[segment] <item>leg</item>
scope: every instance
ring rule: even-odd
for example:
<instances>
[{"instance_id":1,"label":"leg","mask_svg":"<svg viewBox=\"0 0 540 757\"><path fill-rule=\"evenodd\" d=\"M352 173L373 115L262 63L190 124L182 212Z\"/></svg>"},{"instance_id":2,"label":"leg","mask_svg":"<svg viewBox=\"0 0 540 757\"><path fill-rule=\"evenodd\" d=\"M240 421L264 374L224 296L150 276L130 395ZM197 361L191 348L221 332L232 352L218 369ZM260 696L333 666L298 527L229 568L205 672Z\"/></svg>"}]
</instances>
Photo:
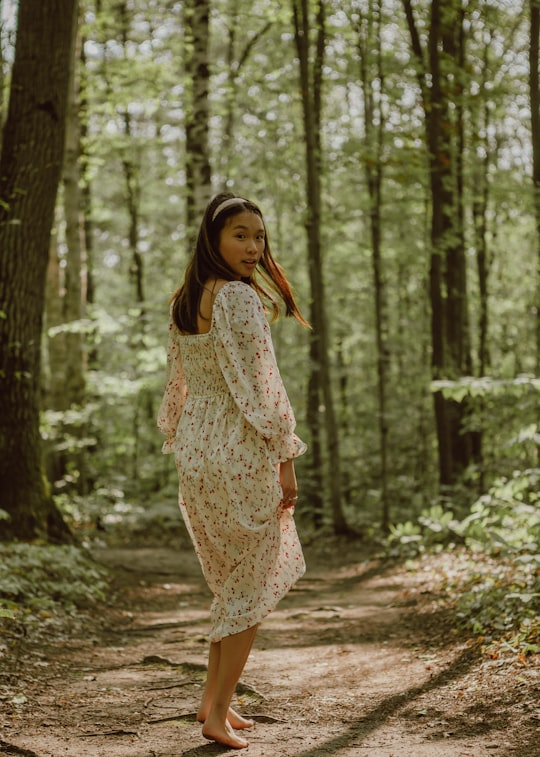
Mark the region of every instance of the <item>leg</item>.
<instances>
[{"instance_id":1,"label":"leg","mask_svg":"<svg viewBox=\"0 0 540 757\"><path fill-rule=\"evenodd\" d=\"M207 674L204 691L197 715L197 720L202 723L206 720L214 695L219 667L220 654L221 646L221 642L215 642L210 644L208 659Z\"/></svg>"},{"instance_id":2,"label":"leg","mask_svg":"<svg viewBox=\"0 0 540 757\"><path fill-rule=\"evenodd\" d=\"M209 652L207 674L204 692L197 715L198 722L204 723L208 716L214 696L216 688L220 663L221 651L221 642L211 643ZM229 706L228 719L231 726L235 729L243 729L253 727L253 721L243 718Z\"/></svg>"},{"instance_id":3,"label":"leg","mask_svg":"<svg viewBox=\"0 0 540 757\"><path fill-rule=\"evenodd\" d=\"M208 688L213 693L209 711L203 726L202 733L204 737L234 748L248 747L248 742L235 734L231 725L228 720L230 703L237 684L248 658L257 630L257 625L242 632L226 637L220 642L217 672L213 674L215 679ZM213 652L217 657L217 649ZM213 658L212 663L216 664Z\"/></svg>"}]
</instances>

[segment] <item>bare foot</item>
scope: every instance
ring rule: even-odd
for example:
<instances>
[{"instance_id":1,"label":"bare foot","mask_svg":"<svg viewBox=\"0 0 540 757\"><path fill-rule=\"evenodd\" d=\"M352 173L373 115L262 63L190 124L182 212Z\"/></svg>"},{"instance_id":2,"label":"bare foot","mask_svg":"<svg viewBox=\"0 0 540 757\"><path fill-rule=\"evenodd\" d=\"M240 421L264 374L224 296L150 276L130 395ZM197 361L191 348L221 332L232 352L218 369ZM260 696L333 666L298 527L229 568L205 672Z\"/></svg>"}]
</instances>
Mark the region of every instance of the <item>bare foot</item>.
<instances>
[{"instance_id":1,"label":"bare foot","mask_svg":"<svg viewBox=\"0 0 540 757\"><path fill-rule=\"evenodd\" d=\"M253 727L254 721L250 719L246 719L230 707L228 711L227 719L233 729L240 730ZM197 721L201 723L205 722L207 715L201 708L197 714Z\"/></svg>"},{"instance_id":2,"label":"bare foot","mask_svg":"<svg viewBox=\"0 0 540 757\"><path fill-rule=\"evenodd\" d=\"M218 743L227 746L238 749L249 747L249 742L236 734L228 721L226 721L224 728L221 723L211 723L207 720L202 729L202 734L204 738Z\"/></svg>"},{"instance_id":3,"label":"bare foot","mask_svg":"<svg viewBox=\"0 0 540 757\"><path fill-rule=\"evenodd\" d=\"M250 728L254 726L254 721L250 719L245 718L231 708L229 708L228 713L227 719L233 728L239 730Z\"/></svg>"}]
</instances>

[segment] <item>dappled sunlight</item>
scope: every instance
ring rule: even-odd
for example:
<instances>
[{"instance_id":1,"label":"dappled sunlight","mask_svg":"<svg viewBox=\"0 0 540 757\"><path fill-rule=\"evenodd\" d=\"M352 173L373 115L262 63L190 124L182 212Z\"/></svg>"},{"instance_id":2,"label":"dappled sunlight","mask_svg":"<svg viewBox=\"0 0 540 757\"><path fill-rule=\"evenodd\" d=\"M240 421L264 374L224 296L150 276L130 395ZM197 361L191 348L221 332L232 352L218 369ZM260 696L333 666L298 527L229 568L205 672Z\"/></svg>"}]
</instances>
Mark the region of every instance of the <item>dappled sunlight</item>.
<instances>
[{"instance_id":1,"label":"dappled sunlight","mask_svg":"<svg viewBox=\"0 0 540 757\"><path fill-rule=\"evenodd\" d=\"M249 735L249 753L257 757L311 757L336 754L341 757L407 755L436 757L479 756L528 737L527 707L533 704L520 680L534 682L535 667L523 668L519 678L504 677L506 691L497 694L498 669L482 661L476 645L452 632L418 571L409 571L399 565L363 556L357 545L354 559L343 550L331 560L323 548L309 547L307 554L311 569L262 625L236 694L236 708L256 721ZM203 757L228 751L203 740L195 717L205 677L210 597L194 555L187 551L148 546L144 548L99 548L99 555L113 573L114 600L66 634L50 637L47 643L28 640L16 673L28 705L13 705L12 716L0 718L0 727L9 741L45 757L66 753L92 757L104 750L111 757L142 757L151 751L160 757ZM522 734L505 728L519 713L523 720ZM528 752L507 752L528 757Z\"/></svg>"}]
</instances>

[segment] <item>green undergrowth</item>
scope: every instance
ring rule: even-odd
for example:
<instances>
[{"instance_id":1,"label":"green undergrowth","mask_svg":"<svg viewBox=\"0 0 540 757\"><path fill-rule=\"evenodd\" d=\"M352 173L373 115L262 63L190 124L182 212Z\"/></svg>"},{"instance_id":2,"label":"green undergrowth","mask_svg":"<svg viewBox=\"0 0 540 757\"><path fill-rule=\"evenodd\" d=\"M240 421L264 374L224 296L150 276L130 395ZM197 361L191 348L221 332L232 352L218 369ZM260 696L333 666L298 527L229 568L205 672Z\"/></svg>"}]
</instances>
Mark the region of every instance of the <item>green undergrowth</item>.
<instances>
[{"instance_id":1,"label":"green undergrowth","mask_svg":"<svg viewBox=\"0 0 540 757\"><path fill-rule=\"evenodd\" d=\"M450 508L436 505L422 512L418 519L393 526L387 542L387 554L396 557L419 558L439 555L433 575L433 589L454 609L456 626L482 638L488 646L502 645L520 655L540 654L540 469L516 471L513 476L496 481L489 491L477 500L465 518L457 519Z\"/></svg>"},{"instance_id":2,"label":"green undergrowth","mask_svg":"<svg viewBox=\"0 0 540 757\"><path fill-rule=\"evenodd\" d=\"M58 546L18 543L0 544L0 618L24 622L39 618L40 614L52 612L59 608L69 613L85 608L105 599L107 590L107 577L104 568L96 564L83 549L72 546Z\"/></svg>"}]
</instances>

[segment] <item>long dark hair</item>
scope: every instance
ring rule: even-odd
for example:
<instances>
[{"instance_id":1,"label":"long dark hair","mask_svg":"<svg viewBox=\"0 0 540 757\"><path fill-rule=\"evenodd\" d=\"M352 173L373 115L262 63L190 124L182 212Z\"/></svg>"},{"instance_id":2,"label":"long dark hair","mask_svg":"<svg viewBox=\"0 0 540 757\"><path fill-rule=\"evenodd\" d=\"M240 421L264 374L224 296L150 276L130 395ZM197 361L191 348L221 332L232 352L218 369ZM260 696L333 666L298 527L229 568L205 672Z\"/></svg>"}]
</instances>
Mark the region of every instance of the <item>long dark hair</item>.
<instances>
[{"instance_id":1,"label":"long dark hair","mask_svg":"<svg viewBox=\"0 0 540 757\"><path fill-rule=\"evenodd\" d=\"M194 334L198 332L197 320L199 315L202 290L209 278L215 277L229 281L236 279L236 275L222 257L219 251L220 233L229 218L242 212L252 212L261 218L265 232L265 248L252 278L242 280L249 284L271 307L273 321L280 315L280 306L276 296L280 297L285 307L285 315L294 317L304 326L309 326L296 304L291 287L282 268L273 258L261 210L253 202L230 193L220 193L210 201L204 213L193 254L185 273L184 282L172 297L172 317L181 333ZM263 283L258 282L259 275Z\"/></svg>"}]
</instances>

